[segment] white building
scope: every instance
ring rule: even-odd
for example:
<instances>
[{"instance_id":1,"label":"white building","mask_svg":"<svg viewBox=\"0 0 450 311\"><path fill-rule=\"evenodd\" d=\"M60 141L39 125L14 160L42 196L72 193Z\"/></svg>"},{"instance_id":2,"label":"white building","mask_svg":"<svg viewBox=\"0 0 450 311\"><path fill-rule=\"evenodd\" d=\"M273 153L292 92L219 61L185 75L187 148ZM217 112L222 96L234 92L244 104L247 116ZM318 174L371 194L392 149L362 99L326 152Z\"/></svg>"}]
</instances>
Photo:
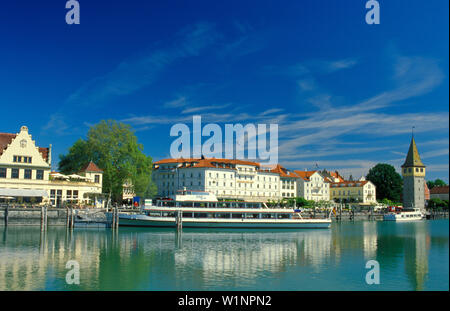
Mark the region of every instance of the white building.
<instances>
[{"instance_id":1,"label":"white building","mask_svg":"<svg viewBox=\"0 0 450 311\"><path fill-rule=\"evenodd\" d=\"M297 180L297 196L305 198L306 200L321 201L330 201L330 183L327 178L322 175L319 171L301 171L297 170L293 172L295 172L298 177Z\"/></svg>"},{"instance_id":2,"label":"white building","mask_svg":"<svg viewBox=\"0 0 450 311\"><path fill-rule=\"evenodd\" d=\"M175 194L177 190L185 188L192 190L200 190L210 192L222 199L238 199L248 201L257 201L280 200L280 175L276 172L261 169L259 163L248 161L210 158L212 159L167 159L155 162L154 167L153 178L157 186L159 196L167 196Z\"/></svg>"},{"instance_id":3,"label":"white building","mask_svg":"<svg viewBox=\"0 0 450 311\"><path fill-rule=\"evenodd\" d=\"M101 207L103 202L101 198L103 172L92 162L87 164L79 173L67 176L51 171L51 146L47 148L37 147L26 126L22 126L19 133L15 134L9 133L0 133L0 202L9 201L17 203L48 203L54 206L61 206L65 202L70 202L79 205L87 205Z\"/></svg>"}]
</instances>

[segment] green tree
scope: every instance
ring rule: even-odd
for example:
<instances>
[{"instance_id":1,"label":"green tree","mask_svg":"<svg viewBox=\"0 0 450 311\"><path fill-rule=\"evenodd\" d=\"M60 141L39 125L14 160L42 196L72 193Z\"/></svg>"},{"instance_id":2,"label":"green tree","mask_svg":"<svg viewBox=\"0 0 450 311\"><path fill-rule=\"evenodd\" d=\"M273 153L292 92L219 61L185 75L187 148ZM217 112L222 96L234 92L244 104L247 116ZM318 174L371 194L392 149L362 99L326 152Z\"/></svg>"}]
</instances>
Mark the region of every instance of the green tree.
<instances>
[{"instance_id":1,"label":"green tree","mask_svg":"<svg viewBox=\"0 0 450 311\"><path fill-rule=\"evenodd\" d=\"M392 201L399 202L402 190L403 183L402 178L396 171L392 165L380 163L370 169L365 179L372 182L376 187L376 193L377 199L382 200L386 198Z\"/></svg>"},{"instance_id":2,"label":"green tree","mask_svg":"<svg viewBox=\"0 0 450 311\"><path fill-rule=\"evenodd\" d=\"M137 196L154 196L156 188L151 179L152 165L152 158L143 154L143 146L137 142L137 138L129 125L112 120L102 121L89 129L86 140L80 139L75 142L66 155L60 155L59 170L66 174L80 171L84 165L91 161L97 164L103 171L103 193L112 195L112 200L117 202L121 200L122 196L124 181L130 180Z\"/></svg>"},{"instance_id":3,"label":"green tree","mask_svg":"<svg viewBox=\"0 0 450 311\"><path fill-rule=\"evenodd\" d=\"M433 181L427 181L427 185L430 190L434 187L439 186L443 186L447 185L444 181L440 179L437 179Z\"/></svg>"}]
</instances>

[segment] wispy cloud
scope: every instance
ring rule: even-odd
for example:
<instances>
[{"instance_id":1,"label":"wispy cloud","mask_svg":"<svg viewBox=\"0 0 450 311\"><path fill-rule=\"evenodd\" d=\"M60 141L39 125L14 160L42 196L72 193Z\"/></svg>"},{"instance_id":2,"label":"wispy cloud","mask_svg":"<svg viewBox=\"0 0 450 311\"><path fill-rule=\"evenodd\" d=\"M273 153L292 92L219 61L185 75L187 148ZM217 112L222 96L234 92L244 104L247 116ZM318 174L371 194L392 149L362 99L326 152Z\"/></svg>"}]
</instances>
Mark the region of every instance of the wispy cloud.
<instances>
[{"instance_id":1,"label":"wispy cloud","mask_svg":"<svg viewBox=\"0 0 450 311\"><path fill-rule=\"evenodd\" d=\"M214 44L219 36L213 25L206 23L199 23L182 30L175 38L173 46L156 50L151 50L127 59L122 62L109 72L93 79L81 87L69 96L67 100L67 104L76 105L101 105L110 100L116 97L130 94L153 83L161 71L169 65L180 59L198 55L202 50Z\"/></svg>"}]
</instances>

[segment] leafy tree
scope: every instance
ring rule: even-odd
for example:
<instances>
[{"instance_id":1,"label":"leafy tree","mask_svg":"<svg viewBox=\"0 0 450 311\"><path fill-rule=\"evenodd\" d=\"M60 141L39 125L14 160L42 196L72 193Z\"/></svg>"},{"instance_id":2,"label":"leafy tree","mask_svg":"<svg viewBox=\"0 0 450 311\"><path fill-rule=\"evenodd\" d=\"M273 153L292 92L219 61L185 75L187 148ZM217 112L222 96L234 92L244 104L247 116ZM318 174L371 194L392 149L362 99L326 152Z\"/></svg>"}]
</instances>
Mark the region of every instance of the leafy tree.
<instances>
[{"instance_id":1,"label":"leafy tree","mask_svg":"<svg viewBox=\"0 0 450 311\"><path fill-rule=\"evenodd\" d=\"M297 197L295 198L296 206L301 207L309 207L310 205L310 201L309 201L302 197Z\"/></svg>"},{"instance_id":2,"label":"leafy tree","mask_svg":"<svg viewBox=\"0 0 450 311\"><path fill-rule=\"evenodd\" d=\"M382 200L386 198L392 201L399 202L402 190L403 183L402 178L395 170L395 169L392 165L380 163L370 169L365 179L372 182L376 187L376 195L379 200Z\"/></svg>"},{"instance_id":3,"label":"leafy tree","mask_svg":"<svg viewBox=\"0 0 450 311\"><path fill-rule=\"evenodd\" d=\"M428 208L434 208L432 209L439 208L448 208L449 201L447 200L443 200L439 198L433 198L428 201Z\"/></svg>"},{"instance_id":4,"label":"leafy tree","mask_svg":"<svg viewBox=\"0 0 450 311\"><path fill-rule=\"evenodd\" d=\"M427 185L430 190L434 187L439 186L443 186L447 185L444 181L440 179L437 179L433 181L427 181Z\"/></svg>"},{"instance_id":5,"label":"leafy tree","mask_svg":"<svg viewBox=\"0 0 450 311\"><path fill-rule=\"evenodd\" d=\"M156 187L151 180L152 164L152 158L143 154L143 146L138 143L137 139L130 126L113 120L103 121L90 128L86 140L80 139L69 149L69 153L65 155L60 155L59 170L66 174L80 171L84 165L91 161L97 164L103 171L103 192L107 194L111 193L112 199L117 202L121 200L123 189L123 184L127 181L131 181L137 196L151 196L155 193Z\"/></svg>"}]
</instances>

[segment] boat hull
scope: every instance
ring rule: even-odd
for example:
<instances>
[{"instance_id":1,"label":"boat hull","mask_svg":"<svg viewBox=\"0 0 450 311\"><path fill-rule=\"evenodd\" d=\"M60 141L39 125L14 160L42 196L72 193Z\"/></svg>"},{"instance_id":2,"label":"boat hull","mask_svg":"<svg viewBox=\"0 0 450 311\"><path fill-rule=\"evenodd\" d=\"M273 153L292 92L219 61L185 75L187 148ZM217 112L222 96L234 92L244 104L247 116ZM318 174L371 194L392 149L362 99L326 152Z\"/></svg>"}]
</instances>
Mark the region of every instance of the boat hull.
<instances>
[{"instance_id":1,"label":"boat hull","mask_svg":"<svg viewBox=\"0 0 450 311\"><path fill-rule=\"evenodd\" d=\"M284 220L265 220L243 219L230 220L218 219L183 219L182 224L182 228L228 228L251 229L317 229L325 229L330 228L331 220L327 219L308 219ZM175 218L165 217L152 217L141 215L119 215L119 226L136 227L176 227L177 225Z\"/></svg>"}]
</instances>

